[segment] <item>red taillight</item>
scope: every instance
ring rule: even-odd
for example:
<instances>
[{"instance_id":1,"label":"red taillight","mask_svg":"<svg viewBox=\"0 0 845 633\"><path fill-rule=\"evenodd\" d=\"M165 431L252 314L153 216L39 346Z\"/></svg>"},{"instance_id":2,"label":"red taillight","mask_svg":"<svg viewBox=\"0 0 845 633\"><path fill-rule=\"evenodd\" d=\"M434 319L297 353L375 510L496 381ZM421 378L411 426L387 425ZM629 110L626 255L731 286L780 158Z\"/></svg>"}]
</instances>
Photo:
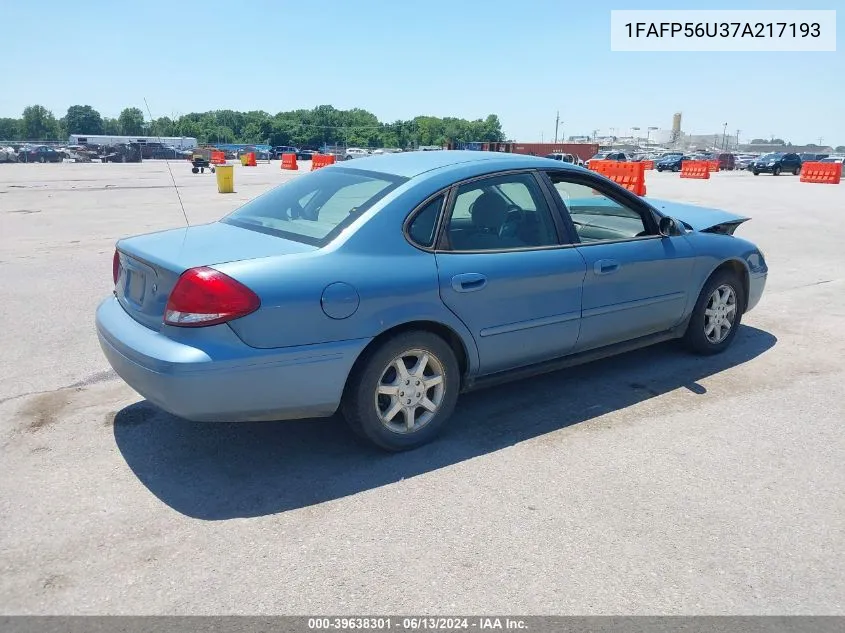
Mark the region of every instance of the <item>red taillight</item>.
<instances>
[{"instance_id":1,"label":"red taillight","mask_svg":"<svg viewBox=\"0 0 845 633\"><path fill-rule=\"evenodd\" d=\"M223 273L208 267L200 267L187 270L181 275L171 293L166 306L164 322L170 325L186 327L198 327L218 324L242 317L255 311L260 307L259 297L247 287Z\"/></svg>"},{"instance_id":2,"label":"red taillight","mask_svg":"<svg viewBox=\"0 0 845 633\"><path fill-rule=\"evenodd\" d=\"M119 276L120 264L120 258L119 253L116 249L113 258L113 281L116 286Z\"/></svg>"}]
</instances>

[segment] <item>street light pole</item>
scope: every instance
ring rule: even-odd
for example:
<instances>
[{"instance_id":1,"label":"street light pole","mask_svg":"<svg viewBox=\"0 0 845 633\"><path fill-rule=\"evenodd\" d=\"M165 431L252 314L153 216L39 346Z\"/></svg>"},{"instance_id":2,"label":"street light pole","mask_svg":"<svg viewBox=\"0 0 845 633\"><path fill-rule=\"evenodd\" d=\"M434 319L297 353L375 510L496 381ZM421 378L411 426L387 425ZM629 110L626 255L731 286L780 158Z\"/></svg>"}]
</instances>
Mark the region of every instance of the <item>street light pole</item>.
<instances>
[{"instance_id":1,"label":"street light pole","mask_svg":"<svg viewBox=\"0 0 845 633\"><path fill-rule=\"evenodd\" d=\"M649 126L648 128L647 126L647 132L646 147L648 150L649 141L650 131L659 129L655 126Z\"/></svg>"},{"instance_id":2,"label":"street light pole","mask_svg":"<svg viewBox=\"0 0 845 633\"><path fill-rule=\"evenodd\" d=\"M559 111L557 111L555 129L555 138L554 142L556 145L558 141L558 137L559 117Z\"/></svg>"},{"instance_id":3,"label":"street light pole","mask_svg":"<svg viewBox=\"0 0 845 633\"><path fill-rule=\"evenodd\" d=\"M724 123L723 134L723 140L722 147L723 151L727 151L727 145L726 147L727 142L726 131L728 123L726 122Z\"/></svg>"}]
</instances>

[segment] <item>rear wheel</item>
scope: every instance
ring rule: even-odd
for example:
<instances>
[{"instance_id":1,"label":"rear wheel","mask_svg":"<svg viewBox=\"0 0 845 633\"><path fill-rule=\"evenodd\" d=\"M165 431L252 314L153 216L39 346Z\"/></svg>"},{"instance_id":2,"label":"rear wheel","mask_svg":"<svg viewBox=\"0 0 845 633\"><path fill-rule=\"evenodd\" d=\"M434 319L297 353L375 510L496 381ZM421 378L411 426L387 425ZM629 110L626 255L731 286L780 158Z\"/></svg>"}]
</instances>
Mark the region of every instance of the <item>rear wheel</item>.
<instances>
[{"instance_id":1,"label":"rear wheel","mask_svg":"<svg viewBox=\"0 0 845 633\"><path fill-rule=\"evenodd\" d=\"M702 290L694 308L684 338L684 343L692 350L703 355L718 354L728 348L735 337L740 324L744 306L741 281L735 272L728 270L721 270L712 275Z\"/></svg>"},{"instance_id":2,"label":"rear wheel","mask_svg":"<svg viewBox=\"0 0 845 633\"><path fill-rule=\"evenodd\" d=\"M425 331L414 331L398 335L388 340L364 359L349 378L342 406L343 415L354 431L384 449L391 451L400 451L415 448L432 440L440 431L452 413L457 399L460 384L458 363L452 348L440 337Z\"/></svg>"},{"instance_id":3,"label":"rear wheel","mask_svg":"<svg viewBox=\"0 0 845 633\"><path fill-rule=\"evenodd\" d=\"M673 166L672 169L673 172L677 172L680 171L680 167L676 165L677 166Z\"/></svg>"},{"instance_id":4,"label":"rear wheel","mask_svg":"<svg viewBox=\"0 0 845 633\"><path fill-rule=\"evenodd\" d=\"M793 171L793 175L799 176L801 169L800 165L799 167L796 167Z\"/></svg>"}]
</instances>

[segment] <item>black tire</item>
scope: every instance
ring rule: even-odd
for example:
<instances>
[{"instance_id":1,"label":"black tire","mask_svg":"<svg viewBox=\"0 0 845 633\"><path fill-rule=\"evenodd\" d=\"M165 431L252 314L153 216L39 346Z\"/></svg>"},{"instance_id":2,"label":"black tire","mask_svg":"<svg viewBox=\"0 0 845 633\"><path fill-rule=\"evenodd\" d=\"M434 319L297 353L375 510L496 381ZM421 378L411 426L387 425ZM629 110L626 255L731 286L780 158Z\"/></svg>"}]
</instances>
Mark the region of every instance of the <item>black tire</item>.
<instances>
[{"instance_id":1,"label":"black tire","mask_svg":"<svg viewBox=\"0 0 845 633\"><path fill-rule=\"evenodd\" d=\"M691 350L702 355L711 355L723 352L733 341L740 326L745 306L745 300L743 286L739 277L733 270L721 270L714 273L705 284L694 307L688 326L683 338L684 344ZM736 312L729 331L725 338L717 343L710 341L705 334L705 311L712 295L720 286L730 286L734 292L735 298Z\"/></svg>"},{"instance_id":2,"label":"black tire","mask_svg":"<svg viewBox=\"0 0 845 633\"><path fill-rule=\"evenodd\" d=\"M43 156L41 156L39 160L42 164L46 163L46 158Z\"/></svg>"},{"instance_id":3,"label":"black tire","mask_svg":"<svg viewBox=\"0 0 845 633\"><path fill-rule=\"evenodd\" d=\"M672 169L673 172L677 172L680 171L680 167L676 165L677 166L673 166Z\"/></svg>"},{"instance_id":4,"label":"black tire","mask_svg":"<svg viewBox=\"0 0 845 633\"><path fill-rule=\"evenodd\" d=\"M195 174L199 173L199 168L197 167L192 167L192 173Z\"/></svg>"},{"instance_id":5,"label":"black tire","mask_svg":"<svg viewBox=\"0 0 845 633\"><path fill-rule=\"evenodd\" d=\"M663 168L662 167L658 167L656 168L658 172L662 172L663 170Z\"/></svg>"},{"instance_id":6,"label":"black tire","mask_svg":"<svg viewBox=\"0 0 845 633\"><path fill-rule=\"evenodd\" d=\"M773 166L772 175L775 176L779 176L781 172L781 167L777 166L775 166L774 168Z\"/></svg>"},{"instance_id":7,"label":"black tire","mask_svg":"<svg viewBox=\"0 0 845 633\"><path fill-rule=\"evenodd\" d=\"M800 175L801 167L799 166L793 170L793 175L797 176Z\"/></svg>"},{"instance_id":8,"label":"black tire","mask_svg":"<svg viewBox=\"0 0 845 633\"><path fill-rule=\"evenodd\" d=\"M353 431L383 449L390 451L401 451L413 449L433 440L441 430L453 412L460 387L459 365L451 347L440 336L424 331L410 331L394 336L359 360L348 381L341 406L341 412ZM389 429L381 420L376 410L376 393L384 373L388 370L393 360L412 350L421 350L437 361L442 369L443 391L439 406L432 417L415 431L401 432ZM431 393L432 386L424 395ZM405 418L401 412L398 417Z\"/></svg>"},{"instance_id":9,"label":"black tire","mask_svg":"<svg viewBox=\"0 0 845 633\"><path fill-rule=\"evenodd\" d=\"M757 176L761 173L756 169L752 171L753 175Z\"/></svg>"}]
</instances>

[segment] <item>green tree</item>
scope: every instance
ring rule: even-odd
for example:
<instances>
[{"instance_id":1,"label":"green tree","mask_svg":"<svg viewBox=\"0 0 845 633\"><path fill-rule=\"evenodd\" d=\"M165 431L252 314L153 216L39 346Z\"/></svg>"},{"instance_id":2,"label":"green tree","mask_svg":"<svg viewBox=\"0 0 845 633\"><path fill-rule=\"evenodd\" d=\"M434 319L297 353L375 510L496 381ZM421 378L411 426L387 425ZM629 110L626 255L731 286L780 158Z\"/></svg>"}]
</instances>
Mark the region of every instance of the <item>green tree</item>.
<instances>
[{"instance_id":1,"label":"green tree","mask_svg":"<svg viewBox=\"0 0 845 633\"><path fill-rule=\"evenodd\" d=\"M150 134L163 137L175 136L175 122L166 116L154 120L151 125Z\"/></svg>"},{"instance_id":2,"label":"green tree","mask_svg":"<svg viewBox=\"0 0 845 633\"><path fill-rule=\"evenodd\" d=\"M20 120L12 118L0 118L0 139L5 140L18 140L20 136Z\"/></svg>"},{"instance_id":3,"label":"green tree","mask_svg":"<svg viewBox=\"0 0 845 633\"><path fill-rule=\"evenodd\" d=\"M132 107L123 109L118 118L118 121L122 134L130 136L141 135L144 133L144 119L143 112L138 108Z\"/></svg>"},{"instance_id":4,"label":"green tree","mask_svg":"<svg viewBox=\"0 0 845 633\"><path fill-rule=\"evenodd\" d=\"M57 122L53 114L43 106L39 105L33 105L25 108L23 112L20 132L24 139L33 141L42 140L55 140L58 136L58 129Z\"/></svg>"},{"instance_id":5,"label":"green tree","mask_svg":"<svg viewBox=\"0 0 845 633\"><path fill-rule=\"evenodd\" d=\"M103 133L103 121L99 112L95 110L89 105L75 105L68 108L66 116L64 117L63 124L69 134L83 134L98 135Z\"/></svg>"},{"instance_id":6,"label":"green tree","mask_svg":"<svg viewBox=\"0 0 845 633\"><path fill-rule=\"evenodd\" d=\"M116 136L121 134L120 124L117 119L105 117L103 121L103 134L112 136Z\"/></svg>"},{"instance_id":7,"label":"green tree","mask_svg":"<svg viewBox=\"0 0 845 633\"><path fill-rule=\"evenodd\" d=\"M836 153L845 152L845 145L840 145L835 148Z\"/></svg>"}]
</instances>

